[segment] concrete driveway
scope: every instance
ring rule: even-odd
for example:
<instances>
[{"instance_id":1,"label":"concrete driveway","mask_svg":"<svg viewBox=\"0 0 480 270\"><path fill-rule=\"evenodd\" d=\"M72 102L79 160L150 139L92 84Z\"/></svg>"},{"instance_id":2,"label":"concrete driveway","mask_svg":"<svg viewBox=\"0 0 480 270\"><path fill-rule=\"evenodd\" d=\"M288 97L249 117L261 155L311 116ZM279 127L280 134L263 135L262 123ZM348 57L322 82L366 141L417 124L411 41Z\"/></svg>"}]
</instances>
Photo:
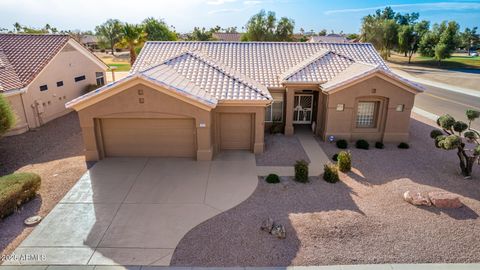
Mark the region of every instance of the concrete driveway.
<instances>
[{"instance_id":1,"label":"concrete driveway","mask_svg":"<svg viewBox=\"0 0 480 270\"><path fill-rule=\"evenodd\" d=\"M114 158L100 161L86 173L52 211L21 244L15 251L16 256L29 255L30 260L10 261L4 264L22 264L131 265L169 265L172 254L177 244L186 233L200 223L242 202L252 194L258 183L255 167L255 156L249 152L233 151L221 153L214 161L195 161L190 159L170 158Z\"/></svg>"}]
</instances>

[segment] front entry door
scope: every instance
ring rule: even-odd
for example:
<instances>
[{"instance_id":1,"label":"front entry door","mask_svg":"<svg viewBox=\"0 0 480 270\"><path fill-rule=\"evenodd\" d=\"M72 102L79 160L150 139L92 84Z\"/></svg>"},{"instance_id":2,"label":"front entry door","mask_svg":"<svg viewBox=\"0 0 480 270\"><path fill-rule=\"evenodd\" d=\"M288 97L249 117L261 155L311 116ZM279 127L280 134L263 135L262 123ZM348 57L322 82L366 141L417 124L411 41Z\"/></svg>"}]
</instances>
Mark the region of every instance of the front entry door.
<instances>
[{"instance_id":1,"label":"front entry door","mask_svg":"<svg viewBox=\"0 0 480 270\"><path fill-rule=\"evenodd\" d=\"M309 124L312 122L313 100L313 95L309 94L300 94L294 96L294 115L293 124Z\"/></svg>"}]
</instances>

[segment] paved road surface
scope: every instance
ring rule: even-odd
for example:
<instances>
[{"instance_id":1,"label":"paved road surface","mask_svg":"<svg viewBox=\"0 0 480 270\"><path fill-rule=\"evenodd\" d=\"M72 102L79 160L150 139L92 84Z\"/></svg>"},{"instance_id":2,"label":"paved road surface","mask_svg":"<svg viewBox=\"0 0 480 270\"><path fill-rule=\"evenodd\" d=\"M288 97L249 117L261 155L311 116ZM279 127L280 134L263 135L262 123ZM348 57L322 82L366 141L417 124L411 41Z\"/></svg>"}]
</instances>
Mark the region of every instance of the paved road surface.
<instances>
[{"instance_id":1,"label":"paved road surface","mask_svg":"<svg viewBox=\"0 0 480 270\"><path fill-rule=\"evenodd\" d=\"M480 111L480 98L460 93L450 91L433 86L423 85L425 87L425 91L417 96L415 100L415 107L437 115L449 114L453 116L458 120L466 121L465 112L468 109L475 109ZM480 118L472 124L473 128L480 130Z\"/></svg>"}]
</instances>

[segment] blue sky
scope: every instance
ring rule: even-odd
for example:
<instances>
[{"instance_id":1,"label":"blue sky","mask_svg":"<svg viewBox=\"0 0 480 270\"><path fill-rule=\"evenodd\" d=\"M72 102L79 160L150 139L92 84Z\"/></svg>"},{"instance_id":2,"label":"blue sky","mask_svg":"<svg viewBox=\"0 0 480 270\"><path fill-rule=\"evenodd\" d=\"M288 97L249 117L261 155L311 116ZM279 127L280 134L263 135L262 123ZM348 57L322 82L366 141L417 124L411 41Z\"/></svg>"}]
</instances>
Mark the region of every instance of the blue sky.
<instances>
[{"instance_id":1,"label":"blue sky","mask_svg":"<svg viewBox=\"0 0 480 270\"><path fill-rule=\"evenodd\" d=\"M435 22L439 22L443 20L456 20L463 27L480 26L480 1L465 0L449 1L410 1L406 0L392 1L370 0L229 0L133 0L128 1L122 0L0 0L0 27L11 29L14 22L32 26L42 26L48 23L60 29L71 29L92 30L95 26L112 17L125 21L137 23L146 17L162 18L170 25L174 25L177 31L184 32L191 30L195 26L201 26L210 27L218 24L223 27L236 26L240 28L244 26L249 17L261 9L275 11L278 17L286 16L295 20L297 32L300 26L307 31L311 29L318 31L324 28L329 30L349 32L358 32L362 17L388 5L393 7L395 11L406 12L420 12L421 18Z\"/></svg>"}]
</instances>

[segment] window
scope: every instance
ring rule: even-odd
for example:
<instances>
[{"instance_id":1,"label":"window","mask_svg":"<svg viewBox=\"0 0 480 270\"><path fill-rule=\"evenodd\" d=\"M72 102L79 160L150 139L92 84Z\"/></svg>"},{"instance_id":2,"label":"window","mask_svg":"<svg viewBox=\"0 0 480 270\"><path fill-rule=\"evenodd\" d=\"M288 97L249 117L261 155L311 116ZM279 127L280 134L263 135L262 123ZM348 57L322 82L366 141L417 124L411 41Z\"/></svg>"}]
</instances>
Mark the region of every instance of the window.
<instances>
[{"instance_id":1,"label":"window","mask_svg":"<svg viewBox=\"0 0 480 270\"><path fill-rule=\"evenodd\" d=\"M358 105L356 121L356 126L359 128L372 128L376 126L376 115L378 104L378 102L370 101L368 102L359 102Z\"/></svg>"},{"instance_id":2,"label":"window","mask_svg":"<svg viewBox=\"0 0 480 270\"><path fill-rule=\"evenodd\" d=\"M272 96L274 100L272 104L266 108L265 119L266 122L273 122L271 121L278 122L282 122L283 120L283 106L284 108L283 99L283 93L273 93Z\"/></svg>"},{"instance_id":3,"label":"window","mask_svg":"<svg viewBox=\"0 0 480 270\"><path fill-rule=\"evenodd\" d=\"M46 85L42 85L38 88L40 88L40 91L44 91L48 90L48 86Z\"/></svg>"},{"instance_id":4,"label":"window","mask_svg":"<svg viewBox=\"0 0 480 270\"><path fill-rule=\"evenodd\" d=\"M77 82L82 81L86 79L85 75L81 75L83 76L79 76L74 78L75 82Z\"/></svg>"},{"instance_id":5,"label":"window","mask_svg":"<svg viewBox=\"0 0 480 270\"><path fill-rule=\"evenodd\" d=\"M62 87L64 85L63 81L59 81L56 83L57 87Z\"/></svg>"},{"instance_id":6,"label":"window","mask_svg":"<svg viewBox=\"0 0 480 270\"><path fill-rule=\"evenodd\" d=\"M104 77L104 73L102 72L97 72L95 73L96 75L96 82L97 86L103 86L105 83Z\"/></svg>"}]
</instances>

